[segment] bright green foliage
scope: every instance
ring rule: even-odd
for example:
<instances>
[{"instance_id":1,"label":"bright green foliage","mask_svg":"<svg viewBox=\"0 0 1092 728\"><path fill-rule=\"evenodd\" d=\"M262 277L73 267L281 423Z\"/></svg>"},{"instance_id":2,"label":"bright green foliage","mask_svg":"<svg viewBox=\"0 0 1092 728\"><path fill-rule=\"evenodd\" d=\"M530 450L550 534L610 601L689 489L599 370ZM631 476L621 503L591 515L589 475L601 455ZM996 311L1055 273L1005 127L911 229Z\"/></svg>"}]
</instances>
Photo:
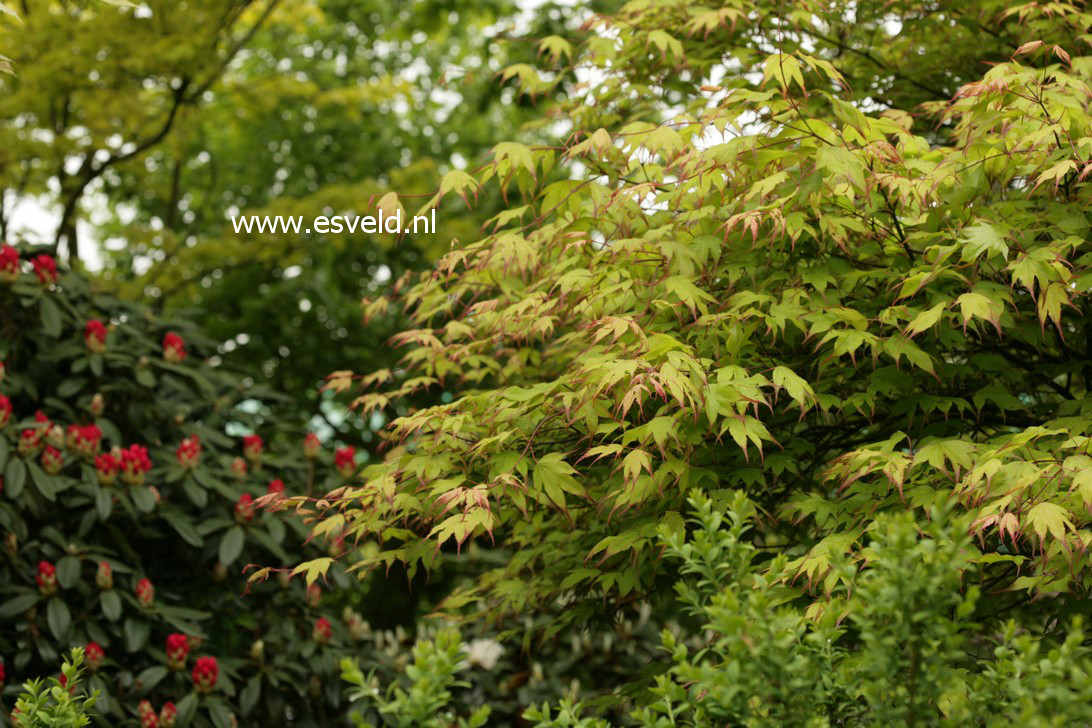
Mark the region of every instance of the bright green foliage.
<instances>
[{"instance_id":1,"label":"bright green foliage","mask_svg":"<svg viewBox=\"0 0 1092 728\"><path fill-rule=\"evenodd\" d=\"M405 675L409 682L408 689L393 683L385 696L379 693L374 676L365 676L353 660L346 658L341 661L342 678L357 688L350 692L350 700L368 700L375 703L375 710L382 718L382 725L392 725L401 728L445 728L452 725L461 728L478 728L487 724L489 708L484 706L476 710L471 717L458 719L447 709L452 697L451 689L466 686L455 679L462 666L463 658L459 633L453 630L438 632L434 639L418 641L413 648L413 663L406 668ZM360 714L352 713L354 725L361 726L375 725Z\"/></svg>"},{"instance_id":2,"label":"bright green foliage","mask_svg":"<svg viewBox=\"0 0 1092 728\"><path fill-rule=\"evenodd\" d=\"M416 326L393 339L408 350L399 368L363 376L360 408L394 415L386 461L368 468L362 483L337 493L333 511L355 539L371 542L360 565L436 568L469 543L501 553L451 596L447 606L484 618L531 617L515 629L529 642L659 594L674 575L660 563L659 529L683 533L687 493L701 490L719 507L745 491L759 512L751 539L781 556L756 565L756 576L813 623L844 615L862 634L853 660L884 654L887 685L910 668L863 635L897 642L909 633L877 632L845 591L887 557L873 543L880 516L909 513L921 525L949 501L972 541L937 535L937 552L963 545L954 567L967 597L949 593L953 622L934 625L929 687L901 697L890 710L943 709L937 687L952 664L949 641L972 618L990 636L1002 614L1057 641L1087 593L1092 493L1089 290L1092 285L1087 173L1092 162L1091 61L1079 43L1092 19L1081 7L979 3L833 4L731 3L721 9L677 0L633 3L596 21L567 68L592 69L596 82L562 106L565 134L552 146L497 145L491 165L444 175L431 202L507 189L511 203L479 241L458 245L418 281L366 306L367 314L404 306ZM437 386L459 391L451 403L414 410L412 397ZM537 94L556 77L521 67L507 72ZM906 598L933 598L953 583L927 581ZM904 527L885 542L912 551ZM795 679L810 685L818 667L808 662ZM852 695L877 711L875 694ZM551 41L553 63L569 63Z\"/></svg>"},{"instance_id":3,"label":"bright green foliage","mask_svg":"<svg viewBox=\"0 0 1092 728\"><path fill-rule=\"evenodd\" d=\"M637 615L616 625L591 622L565 640L539 645L528 652L499 642L491 629L461 629L463 643L452 645L442 633L455 627L445 620L418 619L413 629L371 629L354 645L353 668L343 665L343 677L351 682L349 713L385 726L408 720L424 720L426 716L454 715L465 719L488 706L488 726L523 725L520 717L527 706L556 701L559 696L574 695L585 698L602 686L630 680L648 670L661 671L655 660L664 656L659 643L660 623L651 619L651 610L646 607ZM367 601L386 601L400 576L395 574L391 580L366 582L374 586ZM421 642L430 644L419 653L429 656L427 669L413 666L413 657ZM449 677L437 678L438 666L451 664L458 663ZM411 712L420 701L432 706L429 713ZM441 657L439 645L452 652L452 656ZM429 697L416 697L424 690ZM420 678L426 684L414 686Z\"/></svg>"},{"instance_id":4,"label":"bright green foliage","mask_svg":"<svg viewBox=\"0 0 1092 728\"><path fill-rule=\"evenodd\" d=\"M73 648L71 656L64 661L61 672L64 682L57 678L51 678L47 681L37 679L26 682L23 687L24 691L16 701L14 722L20 728L77 728L90 724L89 710L93 708L98 698L98 690L89 695L81 694L80 677L83 672L84 650L80 648Z\"/></svg>"},{"instance_id":5,"label":"bright green foliage","mask_svg":"<svg viewBox=\"0 0 1092 728\"><path fill-rule=\"evenodd\" d=\"M726 514L717 513L706 498L694 498L695 530L687 540L677 533L665 534L670 558L681 560L684 579L677 587L682 602L701 617L700 634L715 635L695 650L667 631L663 646L672 654L674 665L651 691L656 700L635 715L642 725L904 725L919 720L931 725L1008 725L1015 721L1036 725L1079 725L1092 718L1092 656L1078 624L1065 641L1044 655L1044 644L1025 635L1017 638L1014 622L1000 632L983 636L972 618L979 595L976 587L961 589L960 580L970 548L966 522L950 521L945 510L934 510L923 534L908 515L878 518L867 535L868 569L858 570L844 560L836 567L846 584L835 592L836 607L814 622L798 610L784 607L784 590L754 569L756 549L745 537L754 507L738 496Z\"/></svg>"},{"instance_id":6,"label":"bright green foliage","mask_svg":"<svg viewBox=\"0 0 1092 728\"><path fill-rule=\"evenodd\" d=\"M977 588L961 589L960 580L970 546L966 522L952 521L948 509L934 509L924 535L908 514L876 519L866 538L869 567L860 571L844 558L836 567L845 583L836 592L837 607L816 620L787 604L785 588L765 576L750 533L755 515L754 506L739 494L729 500L728 512L716 511L708 497L692 497L693 527L687 536L665 527L660 534L670 562L679 564L680 581L675 585L680 601L697 620L687 632L665 628L662 645L673 663L637 701L641 704L625 722L648 727L725 725L754 726L908 725L918 721L928 725L1044 726L1083 725L1092 718L1092 654L1078 622L1063 643L1048 646L1010 624L985 636L972 618L979 596ZM540 728L604 728L612 723L587 715L589 706L565 700L556 709L548 705L528 709L524 717ZM452 694L435 693L435 701L419 700L413 705L428 706L411 725L451 710ZM441 667L410 673L414 690L426 693ZM359 672L342 676L363 686ZM433 643L421 642L429 656Z\"/></svg>"},{"instance_id":7,"label":"bright green foliage","mask_svg":"<svg viewBox=\"0 0 1092 728\"><path fill-rule=\"evenodd\" d=\"M9 43L3 38L7 33L18 32L23 23L22 18L14 3L9 0L0 4L0 49L10 52ZM136 8L129 0L84 0L84 4L99 3L121 7ZM0 72L14 75L15 71L11 58L5 55L0 55ZM21 8L24 12L29 10L29 5L24 1Z\"/></svg>"},{"instance_id":8,"label":"bright green foliage","mask_svg":"<svg viewBox=\"0 0 1092 728\"><path fill-rule=\"evenodd\" d=\"M564 699L554 710L548 705L529 708L525 715L526 719L536 721L532 724L539 728L609 728L610 723L602 719L583 715L585 711L585 706L570 699Z\"/></svg>"},{"instance_id":9,"label":"bright green foliage","mask_svg":"<svg viewBox=\"0 0 1092 728\"><path fill-rule=\"evenodd\" d=\"M5 52L14 62L17 74L3 77L1 138L10 156L0 175L11 195L50 194L62 213L54 235L48 242L67 254L71 262L81 256L77 225L87 193L128 165L141 164L143 156L169 138L175 127L183 127L205 93L216 85L245 44L245 39L268 19L271 4L242 0L194 0L182 3L151 0L142 10L130 2L48 0L18 4L19 24L5 38ZM7 209L0 227L7 236Z\"/></svg>"}]
</instances>

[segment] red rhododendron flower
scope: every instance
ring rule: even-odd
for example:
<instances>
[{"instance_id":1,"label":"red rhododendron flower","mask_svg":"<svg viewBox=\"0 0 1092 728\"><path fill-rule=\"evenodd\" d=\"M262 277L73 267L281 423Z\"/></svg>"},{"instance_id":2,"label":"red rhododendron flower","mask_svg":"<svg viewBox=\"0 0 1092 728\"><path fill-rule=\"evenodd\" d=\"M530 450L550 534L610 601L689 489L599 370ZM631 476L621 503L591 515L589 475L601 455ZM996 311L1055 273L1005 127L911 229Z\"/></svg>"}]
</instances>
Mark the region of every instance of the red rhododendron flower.
<instances>
[{"instance_id":1,"label":"red rhododendron flower","mask_svg":"<svg viewBox=\"0 0 1092 728\"><path fill-rule=\"evenodd\" d=\"M12 406L10 400L7 396L0 395L0 429L3 429L10 420L12 413Z\"/></svg>"},{"instance_id":2,"label":"red rhododendron flower","mask_svg":"<svg viewBox=\"0 0 1092 728\"><path fill-rule=\"evenodd\" d=\"M184 634L178 633L173 633L168 635L166 642L167 667L172 670L181 670L185 667L190 651L190 646L188 637Z\"/></svg>"},{"instance_id":3,"label":"red rhododendron flower","mask_svg":"<svg viewBox=\"0 0 1092 728\"><path fill-rule=\"evenodd\" d=\"M235 507L235 516L237 521L244 523L253 520L254 514L253 497L248 493L243 493L236 502Z\"/></svg>"},{"instance_id":4,"label":"red rhododendron flower","mask_svg":"<svg viewBox=\"0 0 1092 728\"><path fill-rule=\"evenodd\" d=\"M274 479L269 484L267 490L267 494L274 494L272 493L284 494L286 490L285 485L281 479Z\"/></svg>"},{"instance_id":5,"label":"red rhododendron flower","mask_svg":"<svg viewBox=\"0 0 1092 728\"><path fill-rule=\"evenodd\" d=\"M150 608L153 604L155 591L152 582L147 578L142 578L137 583L135 587L135 591L140 605L145 608Z\"/></svg>"},{"instance_id":6,"label":"red rhododendron flower","mask_svg":"<svg viewBox=\"0 0 1092 728\"><path fill-rule=\"evenodd\" d=\"M240 457L237 457L233 459L230 467L232 474L241 479L247 475L248 470L247 461Z\"/></svg>"},{"instance_id":7,"label":"red rhododendron flower","mask_svg":"<svg viewBox=\"0 0 1092 728\"><path fill-rule=\"evenodd\" d=\"M138 486L144 483L146 474L152 467L147 448L137 444L132 444L129 448L122 450L120 454L120 466L123 481L132 486Z\"/></svg>"},{"instance_id":8,"label":"red rhododendron flower","mask_svg":"<svg viewBox=\"0 0 1092 728\"><path fill-rule=\"evenodd\" d=\"M107 329L100 320L92 319L86 322L84 336L86 346L91 352L100 353L106 350Z\"/></svg>"},{"instance_id":9,"label":"red rhododendron flower","mask_svg":"<svg viewBox=\"0 0 1092 728\"><path fill-rule=\"evenodd\" d=\"M176 451L176 456L179 464L182 468L189 469L195 468L199 461L202 448L198 436L192 435L182 440Z\"/></svg>"},{"instance_id":10,"label":"red rhododendron flower","mask_svg":"<svg viewBox=\"0 0 1092 728\"><path fill-rule=\"evenodd\" d=\"M54 258L47 254L42 254L35 257L31 260L33 270L40 284L47 285L55 282L58 276L56 262Z\"/></svg>"},{"instance_id":11,"label":"red rhododendron flower","mask_svg":"<svg viewBox=\"0 0 1092 728\"><path fill-rule=\"evenodd\" d=\"M198 693L207 694L214 688L217 682L219 670L217 662L214 657L203 657L197 659L192 674L193 683Z\"/></svg>"},{"instance_id":12,"label":"red rhododendron flower","mask_svg":"<svg viewBox=\"0 0 1092 728\"><path fill-rule=\"evenodd\" d=\"M138 702L138 715L139 713L142 728L157 728L158 720L154 708L149 700L145 699Z\"/></svg>"},{"instance_id":13,"label":"red rhododendron flower","mask_svg":"<svg viewBox=\"0 0 1092 728\"><path fill-rule=\"evenodd\" d=\"M100 589L105 590L112 589L113 585L112 568L108 562L103 561L99 563L96 574L96 584Z\"/></svg>"},{"instance_id":14,"label":"red rhododendron flower","mask_svg":"<svg viewBox=\"0 0 1092 728\"><path fill-rule=\"evenodd\" d=\"M101 445L102 435L101 429L96 424L87 424L82 427L77 436L77 449L81 451L90 454L96 453Z\"/></svg>"},{"instance_id":15,"label":"red rhododendron flower","mask_svg":"<svg viewBox=\"0 0 1092 728\"><path fill-rule=\"evenodd\" d=\"M6 680L6 676L4 664L3 662L0 662L0 687L4 684Z\"/></svg>"},{"instance_id":16,"label":"red rhododendron flower","mask_svg":"<svg viewBox=\"0 0 1092 728\"><path fill-rule=\"evenodd\" d=\"M332 627L330 622L324 617L319 617L314 624L312 632L312 639L317 643L321 645L325 645L330 641L332 634Z\"/></svg>"},{"instance_id":17,"label":"red rhododendron flower","mask_svg":"<svg viewBox=\"0 0 1092 728\"><path fill-rule=\"evenodd\" d=\"M73 424L74 425L69 425L65 432L66 432L65 447L70 450L75 450L77 445L77 438L81 426Z\"/></svg>"},{"instance_id":18,"label":"red rhododendron flower","mask_svg":"<svg viewBox=\"0 0 1092 728\"><path fill-rule=\"evenodd\" d=\"M177 710L173 702L169 701L163 705L159 715L159 728L174 728L176 724Z\"/></svg>"},{"instance_id":19,"label":"red rhododendron flower","mask_svg":"<svg viewBox=\"0 0 1092 728\"><path fill-rule=\"evenodd\" d=\"M314 433L308 433L304 439L303 448L305 457L309 459L316 459L321 452L322 444L318 436Z\"/></svg>"},{"instance_id":20,"label":"red rhododendron flower","mask_svg":"<svg viewBox=\"0 0 1092 728\"><path fill-rule=\"evenodd\" d=\"M258 434L248 435L243 437L244 454L247 459L252 462L259 460L262 453L264 443L262 439Z\"/></svg>"},{"instance_id":21,"label":"red rhododendron flower","mask_svg":"<svg viewBox=\"0 0 1092 728\"><path fill-rule=\"evenodd\" d=\"M163 358L170 363L179 364L186 358L187 354L184 340L180 336L172 332L168 332L163 339Z\"/></svg>"},{"instance_id":22,"label":"red rhododendron flower","mask_svg":"<svg viewBox=\"0 0 1092 728\"><path fill-rule=\"evenodd\" d=\"M54 565L47 561L43 560L38 563L36 580L40 593L45 596L49 596L55 593L57 589L57 583L56 570Z\"/></svg>"},{"instance_id":23,"label":"red rhododendron flower","mask_svg":"<svg viewBox=\"0 0 1092 728\"><path fill-rule=\"evenodd\" d=\"M17 250L12 246L5 244L0 244L0 282L11 283L17 280L20 271L19 266L19 255Z\"/></svg>"},{"instance_id":24,"label":"red rhododendron flower","mask_svg":"<svg viewBox=\"0 0 1092 728\"><path fill-rule=\"evenodd\" d=\"M101 666L105 658L105 654L103 648L93 641L88 643L85 649L85 657L88 667L92 671L97 671Z\"/></svg>"},{"instance_id":25,"label":"red rhododendron flower","mask_svg":"<svg viewBox=\"0 0 1092 728\"><path fill-rule=\"evenodd\" d=\"M104 453L96 457L94 461L98 477L98 481L100 485L105 486L113 485L116 480L117 473L120 468L120 463L118 458L111 453Z\"/></svg>"},{"instance_id":26,"label":"red rhododendron flower","mask_svg":"<svg viewBox=\"0 0 1092 728\"><path fill-rule=\"evenodd\" d=\"M355 447L347 446L336 450L334 460L335 467L343 478L347 478L352 476L356 469L355 454Z\"/></svg>"},{"instance_id":27,"label":"red rhododendron flower","mask_svg":"<svg viewBox=\"0 0 1092 728\"><path fill-rule=\"evenodd\" d=\"M25 458L32 455L38 450L42 443L42 439L45 432L44 428L37 427L33 428L26 428L21 433L18 445L18 453Z\"/></svg>"},{"instance_id":28,"label":"red rhododendron flower","mask_svg":"<svg viewBox=\"0 0 1092 728\"><path fill-rule=\"evenodd\" d=\"M61 452L56 448L51 445L47 445L42 453L41 460L42 467L45 472L50 475L56 475L61 471L63 463L63 458Z\"/></svg>"},{"instance_id":29,"label":"red rhododendron flower","mask_svg":"<svg viewBox=\"0 0 1092 728\"><path fill-rule=\"evenodd\" d=\"M81 457L90 458L97 453L101 445L102 433L100 428L93 424L87 425L71 425L67 429L66 447Z\"/></svg>"}]
</instances>

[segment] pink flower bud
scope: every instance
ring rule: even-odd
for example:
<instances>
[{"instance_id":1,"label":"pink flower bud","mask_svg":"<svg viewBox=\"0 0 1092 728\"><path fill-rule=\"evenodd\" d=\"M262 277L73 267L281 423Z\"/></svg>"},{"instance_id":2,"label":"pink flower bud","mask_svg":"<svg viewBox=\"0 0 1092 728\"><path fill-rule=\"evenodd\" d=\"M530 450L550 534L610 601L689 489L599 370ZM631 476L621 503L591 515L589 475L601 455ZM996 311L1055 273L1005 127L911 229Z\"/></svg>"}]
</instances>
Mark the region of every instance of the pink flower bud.
<instances>
[{"instance_id":1,"label":"pink flower bud","mask_svg":"<svg viewBox=\"0 0 1092 728\"><path fill-rule=\"evenodd\" d=\"M96 319L91 319L85 324L84 338L85 344L88 350L94 353L103 353L106 349L107 329L103 323Z\"/></svg>"},{"instance_id":2,"label":"pink flower bud","mask_svg":"<svg viewBox=\"0 0 1092 728\"><path fill-rule=\"evenodd\" d=\"M184 669L186 663L190 652L190 646L188 637L184 634L178 633L173 633L168 635L166 642L167 665L170 670L178 671Z\"/></svg>"},{"instance_id":3,"label":"pink flower bud","mask_svg":"<svg viewBox=\"0 0 1092 728\"><path fill-rule=\"evenodd\" d=\"M254 512L253 497L248 493L243 493L237 501L234 508L236 520L240 523L246 523L252 521L254 517Z\"/></svg>"},{"instance_id":4,"label":"pink flower bud","mask_svg":"<svg viewBox=\"0 0 1092 728\"><path fill-rule=\"evenodd\" d=\"M192 674L193 683L198 693L205 694L209 693L215 686L218 680L219 671L217 660L213 657L203 657L197 659Z\"/></svg>"},{"instance_id":5,"label":"pink flower bud","mask_svg":"<svg viewBox=\"0 0 1092 728\"><path fill-rule=\"evenodd\" d=\"M113 588L112 566L107 562L103 561L99 563L96 574L96 584L100 590L109 590Z\"/></svg>"},{"instance_id":6,"label":"pink flower bud","mask_svg":"<svg viewBox=\"0 0 1092 728\"><path fill-rule=\"evenodd\" d=\"M173 702L169 701L163 705L159 715L159 728L175 728L177 716L177 709Z\"/></svg>"},{"instance_id":7,"label":"pink flower bud","mask_svg":"<svg viewBox=\"0 0 1092 728\"><path fill-rule=\"evenodd\" d=\"M8 284L15 282L20 274L20 261L18 251L12 246L5 244L0 244L0 282Z\"/></svg>"},{"instance_id":8,"label":"pink flower bud","mask_svg":"<svg viewBox=\"0 0 1092 728\"><path fill-rule=\"evenodd\" d=\"M120 467L122 480L128 485L136 487L144 484L146 475L152 466L148 453L147 448L138 444L132 444L129 448L121 450L120 457Z\"/></svg>"},{"instance_id":9,"label":"pink flower bud","mask_svg":"<svg viewBox=\"0 0 1092 728\"><path fill-rule=\"evenodd\" d=\"M105 453L97 456L94 461L99 485L106 487L112 485L116 482L117 473L120 468L120 463L117 457L110 453Z\"/></svg>"},{"instance_id":10,"label":"pink flower bud","mask_svg":"<svg viewBox=\"0 0 1092 728\"><path fill-rule=\"evenodd\" d=\"M254 463L260 460L264 444L262 438L256 434L244 436L243 439L244 455L249 462Z\"/></svg>"},{"instance_id":11,"label":"pink flower bud","mask_svg":"<svg viewBox=\"0 0 1092 728\"><path fill-rule=\"evenodd\" d=\"M56 570L54 565L47 561L43 560L38 563L36 580L40 593L45 596L49 596L57 592L57 583Z\"/></svg>"},{"instance_id":12,"label":"pink flower bud","mask_svg":"<svg viewBox=\"0 0 1092 728\"><path fill-rule=\"evenodd\" d=\"M89 669L94 672L100 669L105 658L105 654L103 648L93 641L88 643L85 649L85 658Z\"/></svg>"},{"instance_id":13,"label":"pink flower bud","mask_svg":"<svg viewBox=\"0 0 1092 728\"><path fill-rule=\"evenodd\" d=\"M324 617L319 617L314 624L312 632L312 639L320 645L327 645L332 636L332 627L330 622Z\"/></svg>"},{"instance_id":14,"label":"pink flower bud","mask_svg":"<svg viewBox=\"0 0 1092 728\"><path fill-rule=\"evenodd\" d=\"M63 458L61 452L56 448L51 445L47 445L42 454L41 459L42 468L48 475L56 475L61 471L63 464Z\"/></svg>"},{"instance_id":15,"label":"pink flower bud","mask_svg":"<svg viewBox=\"0 0 1092 728\"><path fill-rule=\"evenodd\" d=\"M168 363L179 364L183 362L187 355L184 339L171 331L165 335L163 342L163 357Z\"/></svg>"},{"instance_id":16,"label":"pink flower bud","mask_svg":"<svg viewBox=\"0 0 1092 728\"><path fill-rule=\"evenodd\" d=\"M56 262L52 256L46 254L42 254L35 257L31 260L33 271L41 285L47 286L55 282L58 278Z\"/></svg>"},{"instance_id":17,"label":"pink flower bud","mask_svg":"<svg viewBox=\"0 0 1092 728\"><path fill-rule=\"evenodd\" d=\"M195 434L182 440L176 451L176 455L179 465L185 469L192 469L196 467L200 458L202 448L199 439Z\"/></svg>"},{"instance_id":18,"label":"pink flower bud","mask_svg":"<svg viewBox=\"0 0 1092 728\"><path fill-rule=\"evenodd\" d=\"M356 471L355 448L347 446L336 450L334 460L335 467L342 478L350 478Z\"/></svg>"},{"instance_id":19,"label":"pink flower bud","mask_svg":"<svg viewBox=\"0 0 1092 728\"><path fill-rule=\"evenodd\" d=\"M152 582L147 578L142 578L137 583L135 587L135 592L137 596L140 606L146 609L151 607L154 602L155 591Z\"/></svg>"}]
</instances>

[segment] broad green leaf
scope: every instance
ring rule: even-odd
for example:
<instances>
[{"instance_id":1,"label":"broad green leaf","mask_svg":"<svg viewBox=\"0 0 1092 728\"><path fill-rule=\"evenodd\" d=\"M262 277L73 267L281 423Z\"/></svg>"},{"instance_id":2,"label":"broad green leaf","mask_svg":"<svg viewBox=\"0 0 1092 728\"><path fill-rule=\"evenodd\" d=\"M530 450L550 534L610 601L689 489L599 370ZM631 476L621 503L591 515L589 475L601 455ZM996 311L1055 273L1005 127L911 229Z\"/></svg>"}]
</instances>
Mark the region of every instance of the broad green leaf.
<instances>
[{"instance_id":1,"label":"broad green leaf","mask_svg":"<svg viewBox=\"0 0 1092 728\"><path fill-rule=\"evenodd\" d=\"M226 566L230 566L241 554L245 543L245 533L240 526L234 526L226 531L221 539L218 550L219 561Z\"/></svg>"}]
</instances>

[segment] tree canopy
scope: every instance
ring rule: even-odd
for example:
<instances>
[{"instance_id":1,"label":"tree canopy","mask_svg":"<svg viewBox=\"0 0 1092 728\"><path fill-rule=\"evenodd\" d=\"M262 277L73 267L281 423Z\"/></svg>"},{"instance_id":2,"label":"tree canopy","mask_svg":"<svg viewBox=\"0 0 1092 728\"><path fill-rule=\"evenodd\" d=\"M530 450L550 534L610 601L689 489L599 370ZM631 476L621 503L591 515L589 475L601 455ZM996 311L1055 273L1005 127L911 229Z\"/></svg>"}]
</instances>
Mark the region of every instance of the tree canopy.
<instances>
[{"instance_id":1,"label":"tree canopy","mask_svg":"<svg viewBox=\"0 0 1092 728\"><path fill-rule=\"evenodd\" d=\"M723 4L636 1L587 23L580 42L543 38L547 67L508 69L529 93L541 93L570 71L588 81L555 110L560 135L552 144L501 143L478 173L449 172L432 201L507 189L510 202L482 239L452 249L414 285L368 304L370 314L405 306L414 324L394 338L408 350L397 368L336 378L364 412L392 412L386 459L365 470L365 482L333 492L325 518L379 547L362 552L356 568L438 568L467 546L506 554L501 563L486 561L447 602L451 611L508 622L525 639L551 635L657 596L676 575L662 563L661 530L686 533L687 495L700 490L722 507L742 491L757 505L753 541L785 557L761 562L761 577L817 624L837 624L850 607L844 593L867 568L879 515L909 512L925 523L934 508L953 502L973 538L960 580L989 596L976 606L987 636L1001 614L1041 625L1060 640L1086 593L1092 473L1089 445L1088 295L1089 62L1082 43L1092 18L1083 7L989 3ZM402 398L433 387L459 390L452 402L398 412Z\"/></svg>"},{"instance_id":2,"label":"tree canopy","mask_svg":"<svg viewBox=\"0 0 1092 728\"><path fill-rule=\"evenodd\" d=\"M198 317L209 334L222 340L220 356L260 372L270 384L297 398L299 412L313 412L315 386L330 369L320 354L338 351L338 358L371 358L382 367L382 333L357 328L360 292L426 264L444 251L450 238L470 239L485 216L484 210L439 214L440 233L396 240L393 236L236 234L229 217L238 214L366 214L376 197L395 187L402 195L427 194L438 171L477 162L498 133L511 134L532 117L532 104L495 79L504 64L535 57L535 45L520 40L523 33L565 32L565 17L550 3L529 16L511 2L354 3L331 0L200 0L194 3L150 2L142 5L62 2L27 3L6 43L16 73L4 79L3 136L8 153L0 173L8 191L0 208L0 233L7 234L11 208L26 196L39 196L58 211L59 224L40 241L67 260L96 260L121 296L151 302L160 311ZM91 222L97 239L79 240L78 222ZM286 329L297 331L297 341L284 341Z\"/></svg>"}]
</instances>

